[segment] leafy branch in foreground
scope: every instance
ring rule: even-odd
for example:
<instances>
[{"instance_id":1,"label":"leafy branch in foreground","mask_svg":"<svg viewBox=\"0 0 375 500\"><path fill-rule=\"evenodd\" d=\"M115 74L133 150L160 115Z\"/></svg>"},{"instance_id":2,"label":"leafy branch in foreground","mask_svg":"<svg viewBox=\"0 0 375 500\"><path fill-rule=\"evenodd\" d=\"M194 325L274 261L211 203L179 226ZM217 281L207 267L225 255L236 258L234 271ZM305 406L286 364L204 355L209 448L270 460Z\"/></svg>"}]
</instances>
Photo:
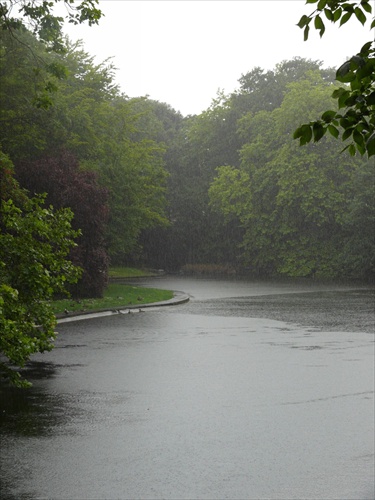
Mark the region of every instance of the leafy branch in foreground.
<instances>
[{"instance_id":1,"label":"leafy branch in foreground","mask_svg":"<svg viewBox=\"0 0 375 500\"><path fill-rule=\"evenodd\" d=\"M363 46L359 52L339 67L336 73L336 80L346 85L333 90L332 98L337 100L339 110L344 111L329 110L325 111L318 120L303 124L294 133L294 139L300 139L300 145L304 145L312 141L317 142L328 132L337 139L340 135L340 126L343 130L341 138L344 141L352 139L351 143L346 146L343 151L347 150L353 156L358 152L362 155L367 154L369 158L375 154L375 44L371 41ZM297 25L304 30L304 41L308 39L311 21L322 37L325 30L323 15L331 22L335 23L340 21L340 27L347 22L353 15L363 26L366 22L368 14L372 14L372 7L369 0L350 2L343 0L306 0L307 4L317 3L317 8L310 16L303 15ZM372 20L371 29L375 27L375 19Z\"/></svg>"},{"instance_id":2,"label":"leafy branch in foreground","mask_svg":"<svg viewBox=\"0 0 375 500\"><path fill-rule=\"evenodd\" d=\"M97 8L98 0L81 0L76 3L72 0L9 0L6 2L0 2L0 28L14 33L14 31L24 27L31 30L38 39L44 42L49 51L58 52L65 52L65 47L62 30L65 19L70 23L77 25L86 22L91 26L98 23L103 13ZM67 15L64 17L54 15L53 9L57 3L61 3L65 6ZM16 10L15 15L11 12ZM18 18L21 14L22 19Z\"/></svg>"},{"instance_id":3,"label":"leafy branch in foreground","mask_svg":"<svg viewBox=\"0 0 375 500\"><path fill-rule=\"evenodd\" d=\"M40 196L32 199L25 198L21 205L17 206L12 200L2 200L0 214L0 245L1 249L0 268L0 353L2 357L0 364L0 375L20 387L30 385L21 376L18 370L24 366L33 353L52 350L56 321L50 302L55 293L64 291L65 284L77 281L81 271L66 258L79 232L72 230L70 223L73 215L70 209L55 210L44 206L44 197Z\"/></svg>"}]
</instances>

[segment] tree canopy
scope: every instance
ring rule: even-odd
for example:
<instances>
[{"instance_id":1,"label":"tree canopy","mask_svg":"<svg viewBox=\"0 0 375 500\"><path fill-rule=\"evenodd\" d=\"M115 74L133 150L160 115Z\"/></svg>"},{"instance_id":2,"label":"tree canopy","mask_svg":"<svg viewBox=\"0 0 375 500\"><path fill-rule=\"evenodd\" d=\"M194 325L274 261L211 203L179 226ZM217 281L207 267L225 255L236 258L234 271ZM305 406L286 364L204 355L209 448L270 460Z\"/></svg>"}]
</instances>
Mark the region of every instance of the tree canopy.
<instances>
[{"instance_id":1,"label":"tree canopy","mask_svg":"<svg viewBox=\"0 0 375 500\"><path fill-rule=\"evenodd\" d=\"M362 197L357 180L364 175L367 180L374 179L374 172L370 162L343 157L338 160L339 148L333 138L326 137L318 144L313 144L301 150L290 139L301 115L310 116L312 120L331 103L331 84L325 81L318 72L307 72L300 80L289 84L280 107L273 110L244 115L239 124L241 135L248 140L241 149L241 162L239 167L220 166L209 190L211 205L243 228L245 232L241 244L243 263L254 271L269 274L279 273L294 276L358 276L358 267L352 264L361 261L363 276L374 271L374 232L369 226L374 217L374 201L366 209L364 203L358 204L358 200ZM373 191L373 180L370 185L362 186L367 201ZM357 241L359 227L362 233L363 248L360 256ZM354 219L359 222L357 209L361 210L364 221L354 230Z\"/></svg>"}]
</instances>

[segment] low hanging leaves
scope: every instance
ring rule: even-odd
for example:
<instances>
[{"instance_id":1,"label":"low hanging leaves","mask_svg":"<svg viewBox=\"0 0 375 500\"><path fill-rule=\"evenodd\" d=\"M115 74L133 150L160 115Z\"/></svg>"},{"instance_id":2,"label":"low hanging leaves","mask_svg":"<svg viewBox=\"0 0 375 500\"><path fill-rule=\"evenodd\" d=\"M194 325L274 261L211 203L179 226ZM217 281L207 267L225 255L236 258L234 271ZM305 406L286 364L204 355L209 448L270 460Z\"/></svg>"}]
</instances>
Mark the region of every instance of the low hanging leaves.
<instances>
[{"instance_id":1,"label":"low hanging leaves","mask_svg":"<svg viewBox=\"0 0 375 500\"><path fill-rule=\"evenodd\" d=\"M341 139L345 141L352 138L352 143L345 147L343 151L348 150L351 156L358 152L362 155L367 154L369 158L375 154L375 42L367 42L360 51L339 67L336 73L336 80L345 85L334 90L331 97L337 100L338 111L330 110L323 113L320 119L300 126L294 133L294 139L299 139L300 145L304 145L313 140L317 142L324 136L327 130L336 140L341 135L338 126L342 129ZM345 24L354 16L363 26L366 22L368 14L372 15L372 5L370 0L307 0L306 4L317 4L316 10L308 16L304 14L297 24L304 32L304 40L308 40L310 25L312 21L315 29L319 31L320 37L325 33L325 27L321 14L323 13L328 20L341 26ZM375 27L375 19L372 19L371 28ZM344 110L341 114L340 110Z\"/></svg>"}]
</instances>

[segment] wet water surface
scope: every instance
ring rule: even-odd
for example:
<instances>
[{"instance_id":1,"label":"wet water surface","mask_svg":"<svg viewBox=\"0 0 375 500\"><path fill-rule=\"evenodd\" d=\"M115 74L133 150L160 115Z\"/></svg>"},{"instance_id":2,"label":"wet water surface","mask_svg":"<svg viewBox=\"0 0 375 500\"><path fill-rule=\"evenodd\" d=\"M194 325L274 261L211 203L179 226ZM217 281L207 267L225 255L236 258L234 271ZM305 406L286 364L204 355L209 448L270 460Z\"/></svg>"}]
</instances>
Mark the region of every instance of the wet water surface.
<instances>
[{"instance_id":1,"label":"wet water surface","mask_svg":"<svg viewBox=\"0 0 375 500\"><path fill-rule=\"evenodd\" d=\"M59 325L56 347L51 353L35 356L27 371L34 386L29 390L3 389L1 393L0 435L1 498L6 499L245 499L374 499L374 296L372 288L310 284L200 280L184 278L162 278L157 280L143 280L141 284L183 291L190 294L192 300L186 305L151 309L138 314L123 314Z\"/></svg>"}]
</instances>

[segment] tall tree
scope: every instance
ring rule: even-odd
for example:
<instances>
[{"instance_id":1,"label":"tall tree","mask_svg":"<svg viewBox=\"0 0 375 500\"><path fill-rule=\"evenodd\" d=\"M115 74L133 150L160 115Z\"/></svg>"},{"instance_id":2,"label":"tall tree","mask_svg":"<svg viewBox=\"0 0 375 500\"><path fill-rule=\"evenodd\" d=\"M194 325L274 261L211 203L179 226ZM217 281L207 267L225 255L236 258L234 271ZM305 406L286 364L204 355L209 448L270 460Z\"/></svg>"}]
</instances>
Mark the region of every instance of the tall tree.
<instances>
[{"instance_id":1,"label":"tall tree","mask_svg":"<svg viewBox=\"0 0 375 500\"><path fill-rule=\"evenodd\" d=\"M273 129L265 126L260 134L261 116L257 117L258 129L254 127L252 132L245 126L245 122L253 122L255 113L271 111L280 106L288 85L304 77L305 72L319 70L321 62L295 58L278 64L274 70L265 72L259 67L241 76L239 89L230 95L218 94L208 109L199 115L185 119L180 134L174 146L174 161L170 173L168 193L171 227L167 230L170 256L169 263L174 262L174 267L178 267L186 263L236 263L239 252L236 245L241 241L243 230L238 220L224 221L222 215L214 211L209 203L208 190L218 167L224 165L239 167L241 162L240 151L243 146L250 143L249 134L259 135L265 150L272 154L273 137L268 132ZM330 83L335 75L331 70L321 70L322 79ZM268 145L261 137L263 133L271 141Z\"/></svg>"},{"instance_id":2,"label":"tall tree","mask_svg":"<svg viewBox=\"0 0 375 500\"><path fill-rule=\"evenodd\" d=\"M37 170L48 158L53 162L68 150L85 170L95 171L102 186L108 189L108 202L110 210L106 232L107 248L113 259L123 261L138 251L140 233L145 229L165 224L165 186L167 173L164 168L165 147L161 143L159 121L155 118L152 126L149 117L154 115L152 109L141 100L129 99L120 94L114 82L113 66L110 61L95 65L93 58L83 50L81 43L71 44L68 40L66 54L48 56L53 60L57 57L69 72L67 78L59 83L59 91L54 96L54 105L47 109L34 107L33 102L32 68L29 64L30 52L22 45L16 43L19 65L12 64L13 40L6 31L3 35L4 45L1 62L5 78L0 93L3 106L0 112L0 130L2 134L4 150L13 157L20 177L20 181L33 190L55 192L54 168L44 170L43 177L28 175L24 165ZM82 204L80 192L76 190L77 202L73 198L73 188L71 188L69 202L77 211ZM87 235L88 224L85 219L81 219L84 234L80 240L79 249ZM99 269L90 271L91 276L102 277L102 264ZM71 174L68 166L61 178L68 180ZM35 49L44 53L44 47L35 41ZM39 190L35 184L35 178L40 182ZM28 32L20 35L33 38ZM92 204L97 197L88 197ZM152 130L153 126L159 127L159 131ZM14 88L13 81L20 86Z\"/></svg>"},{"instance_id":3,"label":"tall tree","mask_svg":"<svg viewBox=\"0 0 375 500\"><path fill-rule=\"evenodd\" d=\"M23 161L18 164L16 170L17 178L22 186L33 194L47 193L45 201L58 209L70 208L74 214L72 225L73 229L79 230L81 234L70 254L72 262L83 269L81 279L70 289L74 297L101 297L108 282L108 260L105 236L106 226L108 218L107 190L99 185L96 173L81 169L77 160L71 153L62 152L58 155L49 156L33 161Z\"/></svg>"},{"instance_id":4,"label":"tall tree","mask_svg":"<svg viewBox=\"0 0 375 500\"><path fill-rule=\"evenodd\" d=\"M46 92L44 88L46 73L42 68L37 72L33 70L34 64L34 54L45 55L49 62L53 62L53 56L46 53L44 47L27 31L20 32L17 40L9 32L0 30L0 41L1 45L0 58L0 131L3 150L15 161L27 155L36 156L45 148L48 135L46 131L46 124L49 120L47 110L43 107L35 105L45 98ZM32 46L33 53L29 50L27 46Z\"/></svg>"},{"instance_id":5,"label":"tall tree","mask_svg":"<svg viewBox=\"0 0 375 500\"><path fill-rule=\"evenodd\" d=\"M334 81L334 69L322 69L322 61L304 59L300 57L295 57L290 60L285 60L277 64L273 70L267 70L257 67L242 76L239 80L240 86L238 90L232 94L232 98L236 101L233 106L240 108L241 115L250 112L255 113L259 111L271 111L277 108L281 105L288 84L292 83L301 79L309 71L313 71L320 70L323 79L329 81Z\"/></svg>"},{"instance_id":6,"label":"tall tree","mask_svg":"<svg viewBox=\"0 0 375 500\"><path fill-rule=\"evenodd\" d=\"M238 152L229 144L236 141L236 135L229 132L232 127L229 122L230 111L220 99L214 101L211 107L201 115L187 118L184 123L173 147L173 157L168 184L168 208L171 226L168 230L168 244L169 265L175 269L187 263L215 263L220 259L224 261L232 260L234 245L229 243L230 238L233 244L234 234L231 228L226 227L220 214L214 213L208 205L208 187L214 176L215 169L223 158L234 159Z\"/></svg>"}]
</instances>

